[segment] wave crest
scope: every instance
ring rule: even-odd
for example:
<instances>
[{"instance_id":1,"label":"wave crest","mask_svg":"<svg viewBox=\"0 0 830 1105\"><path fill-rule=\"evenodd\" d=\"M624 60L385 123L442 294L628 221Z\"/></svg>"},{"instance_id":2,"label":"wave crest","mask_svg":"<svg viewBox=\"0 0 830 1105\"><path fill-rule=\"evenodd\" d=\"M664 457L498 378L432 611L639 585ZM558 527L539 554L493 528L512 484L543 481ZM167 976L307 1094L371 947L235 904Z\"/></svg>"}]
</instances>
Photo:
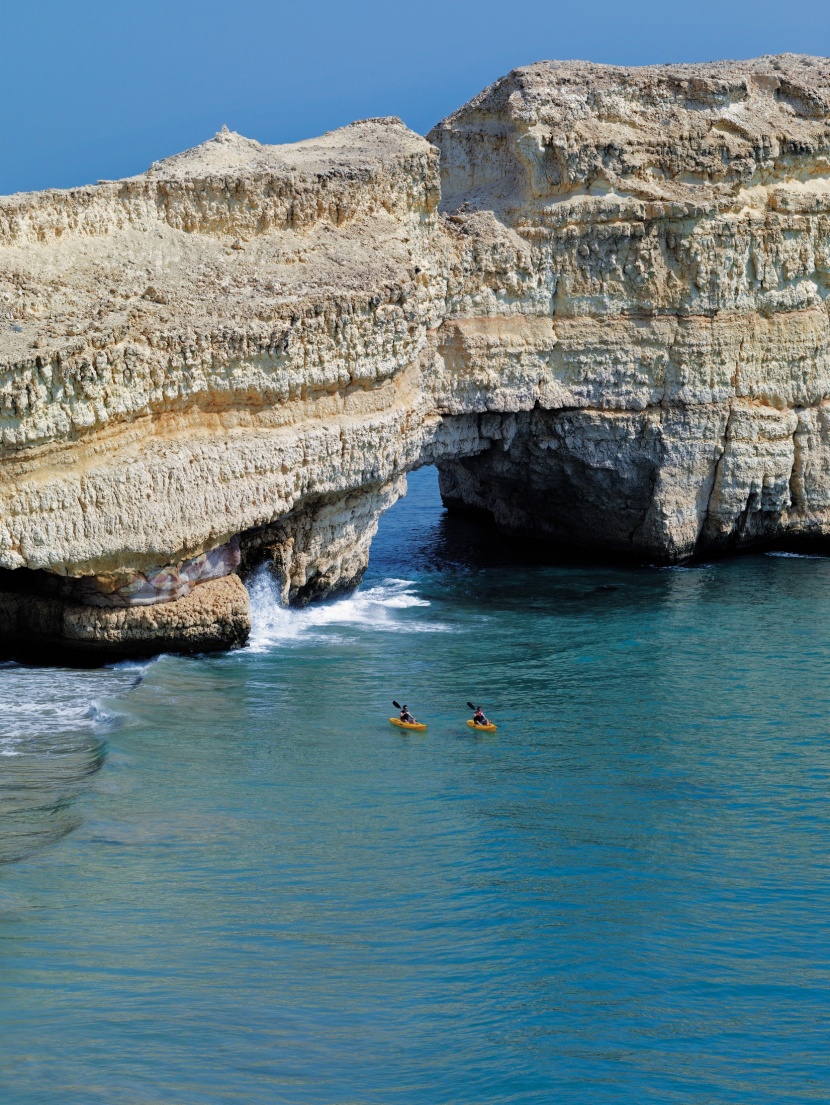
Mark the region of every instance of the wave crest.
<instances>
[{"instance_id":1,"label":"wave crest","mask_svg":"<svg viewBox=\"0 0 830 1105\"><path fill-rule=\"evenodd\" d=\"M252 651L263 651L272 647L302 641L339 639L338 628L357 627L374 631L403 633L447 632L450 628L439 623L402 617L399 612L431 606L430 602L418 596L413 581L392 578L386 579L341 599L311 605L301 609L286 608L280 604L278 589L266 567L261 567L249 584L252 624L249 646Z\"/></svg>"}]
</instances>

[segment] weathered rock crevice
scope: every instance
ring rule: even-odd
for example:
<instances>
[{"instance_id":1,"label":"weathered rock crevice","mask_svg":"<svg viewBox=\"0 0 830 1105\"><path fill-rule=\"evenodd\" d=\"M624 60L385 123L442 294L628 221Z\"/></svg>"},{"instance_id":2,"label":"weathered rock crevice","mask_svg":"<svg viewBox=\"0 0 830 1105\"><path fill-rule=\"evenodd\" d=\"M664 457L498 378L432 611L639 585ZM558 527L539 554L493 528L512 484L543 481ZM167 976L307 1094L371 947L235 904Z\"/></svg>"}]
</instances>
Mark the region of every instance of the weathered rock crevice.
<instances>
[{"instance_id":1,"label":"weathered rock crevice","mask_svg":"<svg viewBox=\"0 0 830 1105\"><path fill-rule=\"evenodd\" d=\"M65 647L91 656L229 647L245 639L249 615L243 579L262 561L269 564L284 602L301 604L355 585L364 571L379 516L403 492L407 471L437 463L445 502L485 513L506 530L567 547L658 563L788 541L827 542L830 517L830 61L786 55L744 62L638 69L551 61L513 71L437 126L426 141L395 119L368 120L307 142L273 148L227 132L130 180L0 199L0 640L9 648Z\"/></svg>"},{"instance_id":2,"label":"weathered rock crevice","mask_svg":"<svg viewBox=\"0 0 830 1105\"><path fill-rule=\"evenodd\" d=\"M332 597L352 589L358 585L368 565L371 542L376 533L380 516L406 492L405 477L401 476L388 482L365 486L353 491L316 497L297 505L294 510L272 525L261 527L242 535L243 576L248 578L265 563L277 585L280 598L284 605L303 606L317 599Z\"/></svg>"}]
</instances>

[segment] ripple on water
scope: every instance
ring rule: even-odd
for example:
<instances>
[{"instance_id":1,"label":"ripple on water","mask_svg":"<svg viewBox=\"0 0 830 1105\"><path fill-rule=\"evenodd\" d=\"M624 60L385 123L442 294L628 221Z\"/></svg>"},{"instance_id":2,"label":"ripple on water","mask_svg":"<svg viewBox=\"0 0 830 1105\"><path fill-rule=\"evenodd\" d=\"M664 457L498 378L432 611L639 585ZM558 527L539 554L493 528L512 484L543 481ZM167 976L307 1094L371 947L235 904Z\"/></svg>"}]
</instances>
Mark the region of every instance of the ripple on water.
<instances>
[{"instance_id":1,"label":"ripple on water","mask_svg":"<svg viewBox=\"0 0 830 1105\"><path fill-rule=\"evenodd\" d=\"M0 863L8 863L29 856L65 836L79 825L79 818L74 803L89 779L102 765L104 752L103 735L117 718L106 702L130 688L140 679L146 666L126 664L91 670L37 668L5 662L0 669L0 754L3 758L0 774Z\"/></svg>"},{"instance_id":2,"label":"ripple on water","mask_svg":"<svg viewBox=\"0 0 830 1105\"><path fill-rule=\"evenodd\" d=\"M101 756L119 669L94 674L0 670L1 741L15 753L0 760L0 821L9 857L40 847L84 811L83 829L33 862L4 867L0 881L0 1078L2 1105L129 1105L145 1101L208 1105L341 1102L476 1105L702 1105L790 1104L828 1100L830 749L830 633L830 561L754 557L664 571L511 563L492 539L441 514L434 472L414 475L409 497L382 520L363 588L350 598L301 611L282 611L267 580L254 581L254 645L226 656L162 658L115 710L123 720L108 743L106 769L76 804ZM392 695L409 702L430 727L416 739L387 724ZM481 700L500 728L487 740L466 728L466 699Z\"/></svg>"}]
</instances>

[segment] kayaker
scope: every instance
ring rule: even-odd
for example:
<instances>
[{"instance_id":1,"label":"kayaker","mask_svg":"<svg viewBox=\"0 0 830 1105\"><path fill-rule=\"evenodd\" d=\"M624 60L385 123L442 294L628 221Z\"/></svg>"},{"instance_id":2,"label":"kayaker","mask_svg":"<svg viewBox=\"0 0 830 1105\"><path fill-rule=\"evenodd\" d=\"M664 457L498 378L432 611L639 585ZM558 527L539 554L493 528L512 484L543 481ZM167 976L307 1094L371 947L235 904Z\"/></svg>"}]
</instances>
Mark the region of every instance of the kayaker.
<instances>
[{"instance_id":1,"label":"kayaker","mask_svg":"<svg viewBox=\"0 0 830 1105\"><path fill-rule=\"evenodd\" d=\"M408 724L415 724L415 718L408 712L408 707L405 703L401 708L400 717L401 722Z\"/></svg>"},{"instance_id":2,"label":"kayaker","mask_svg":"<svg viewBox=\"0 0 830 1105\"><path fill-rule=\"evenodd\" d=\"M475 710L473 718L474 724L482 726L489 726L490 724L489 719L485 716L481 707L479 705Z\"/></svg>"}]
</instances>

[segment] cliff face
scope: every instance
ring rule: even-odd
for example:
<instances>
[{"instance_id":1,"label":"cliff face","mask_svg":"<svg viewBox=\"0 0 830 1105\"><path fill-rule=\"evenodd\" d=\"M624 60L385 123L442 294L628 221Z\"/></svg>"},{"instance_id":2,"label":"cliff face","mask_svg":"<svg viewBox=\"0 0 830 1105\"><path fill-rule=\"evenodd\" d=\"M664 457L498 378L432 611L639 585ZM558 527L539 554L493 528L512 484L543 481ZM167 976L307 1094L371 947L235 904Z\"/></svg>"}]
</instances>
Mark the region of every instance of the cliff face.
<instances>
[{"instance_id":1,"label":"cliff face","mask_svg":"<svg viewBox=\"0 0 830 1105\"><path fill-rule=\"evenodd\" d=\"M477 362L480 381L515 370L505 362L505 343L523 334L522 359L536 369L536 410L518 420L510 447L444 467L443 487L448 498L488 509L506 526L532 530L549 538L666 560L791 535L825 536L828 531L828 406L830 371L827 295L830 249L830 62L786 56L742 63L626 69L580 64L545 63L513 72L435 128L429 138L441 149L443 206L473 238L485 218L495 225L490 243L472 247L477 262L448 303L458 317L450 348L457 364Z\"/></svg>"},{"instance_id":2,"label":"cliff face","mask_svg":"<svg viewBox=\"0 0 830 1105\"><path fill-rule=\"evenodd\" d=\"M234 574L267 559L287 601L303 602L354 584L363 572L379 514L402 493L407 470L438 462L447 504L485 509L504 527L571 544L661 561L787 537L824 538L830 531L830 338L826 290L830 265L830 62L785 56L741 63L626 69L577 63L544 63L512 72L421 139L396 120L370 120L294 146L268 147L227 132L130 180L0 199L0 588L0 636L117 653L224 646L245 639L248 596Z\"/></svg>"},{"instance_id":3,"label":"cliff face","mask_svg":"<svg viewBox=\"0 0 830 1105\"><path fill-rule=\"evenodd\" d=\"M415 432L427 415L419 381L428 330L440 320L441 289L430 268L438 192L437 152L393 119L353 125L324 138L288 147L266 147L228 132L131 180L63 192L16 196L0 201L0 290L7 314L0 374L0 561L9 588L45 596L44 602L84 603L101 633L89 635L88 647L140 650L171 644L130 630L142 607L184 599L195 590L214 590L263 539L258 530L290 515L299 546L287 566L295 592L307 584L321 551L307 530L317 504L365 488L365 526L400 493L400 475L419 458ZM236 641L248 607L243 587L222 602L229 641ZM119 608L124 640L113 638L111 608ZM364 553L369 540L362 532L354 540Z\"/></svg>"}]
</instances>

